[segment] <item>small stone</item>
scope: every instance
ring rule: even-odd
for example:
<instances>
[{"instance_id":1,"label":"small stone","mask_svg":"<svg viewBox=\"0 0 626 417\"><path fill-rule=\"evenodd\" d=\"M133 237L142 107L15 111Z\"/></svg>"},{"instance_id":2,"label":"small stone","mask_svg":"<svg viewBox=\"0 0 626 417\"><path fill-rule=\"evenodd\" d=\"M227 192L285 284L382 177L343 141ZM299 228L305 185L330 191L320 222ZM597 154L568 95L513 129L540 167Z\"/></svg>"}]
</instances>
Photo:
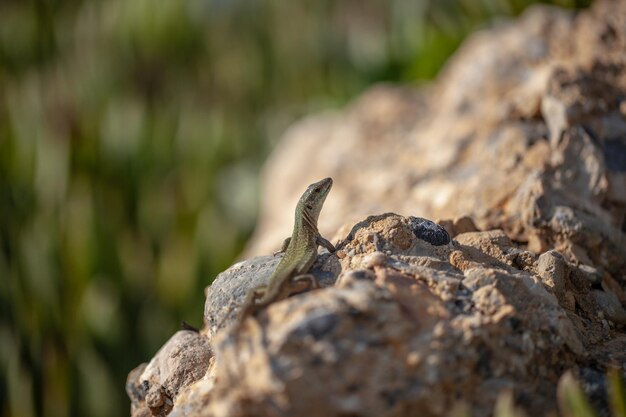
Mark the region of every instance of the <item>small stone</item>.
<instances>
[{"instance_id":1,"label":"small stone","mask_svg":"<svg viewBox=\"0 0 626 417\"><path fill-rule=\"evenodd\" d=\"M588 265L582 264L578 266L579 271L582 272L582 276L586 278L592 285L598 285L602 283L602 274L598 270L598 269Z\"/></svg>"},{"instance_id":2,"label":"small stone","mask_svg":"<svg viewBox=\"0 0 626 417\"><path fill-rule=\"evenodd\" d=\"M612 171L621 172L626 172L626 141L620 138L621 139L608 139L603 144L603 155L608 169Z\"/></svg>"},{"instance_id":3,"label":"small stone","mask_svg":"<svg viewBox=\"0 0 626 417\"><path fill-rule=\"evenodd\" d=\"M416 366L420 363L421 359L421 358L418 352L411 352L407 355L407 359L406 361L408 366Z\"/></svg>"},{"instance_id":4,"label":"small stone","mask_svg":"<svg viewBox=\"0 0 626 417\"><path fill-rule=\"evenodd\" d=\"M363 266L366 268L372 268L376 266L385 266L388 261L388 256L380 251L377 251L367 255L363 260Z\"/></svg>"},{"instance_id":5,"label":"small stone","mask_svg":"<svg viewBox=\"0 0 626 417\"><path fill-rule=\"evenodd\" d=\"M555 250L551 250L540 255L537 264L537 271L545 285L552 289L557 298L561 299L565 288L566 282L569 272L567 263L559 252Z\"/></svg>"},{"instance_id":6,"label":"small stone","mask_svg":"<svg viewBox=\"0 0 626 417\"><path fill-rule=\"evenodd\" d=\"M595 297L598 304L608 319L615 323L623 325L626 324L626 310L622 306L616 296L612 293L598 290L594 290L593 293Z\"/></svg>"},{"instance_id":7,"label":"small stone","mask_svg":"<svg viewBox=\"0 0 626 417\"><path fill-rule=\"evenodd\" d=\"M435 246L442 246L448 244L450 241L450 237L447 231L441 226L430 220L418 217L411 216L408 218L409 224L413 232L416 237L429 243Z\"/></svg>"}]
</instances>

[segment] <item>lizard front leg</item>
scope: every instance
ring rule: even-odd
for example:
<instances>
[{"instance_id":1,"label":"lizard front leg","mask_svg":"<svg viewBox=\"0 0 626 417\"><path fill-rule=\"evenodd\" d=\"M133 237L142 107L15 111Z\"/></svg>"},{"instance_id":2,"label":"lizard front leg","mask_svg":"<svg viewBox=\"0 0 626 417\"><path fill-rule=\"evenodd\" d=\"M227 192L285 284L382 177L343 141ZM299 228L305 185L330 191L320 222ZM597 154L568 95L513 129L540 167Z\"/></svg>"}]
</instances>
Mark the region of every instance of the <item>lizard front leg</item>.
<instances>
[{"instance_id":1,"label":"lizard front leg","mask_svg":"<svg viewBox=\"0 0 626 417\"><path fill-rule=\"evenodd\" d=\"M286 251L288 246L289 246L291 239L291 237L287 237L283 242L280 250L273 253L274 257L275 256Z\"/></svg>"},{"instance_id":2,"label":"lizard front leg","mask_svg":"<svg viewBox=\"0 0 626 417\"><path fill-rule=\"evenodd\" d=\"M323 247L327 249L330 253L335 253L336 249L332 243L324 238L319 234L318 234L316 238L316 242L318 245Z\"/></svg>"}]
</instances>

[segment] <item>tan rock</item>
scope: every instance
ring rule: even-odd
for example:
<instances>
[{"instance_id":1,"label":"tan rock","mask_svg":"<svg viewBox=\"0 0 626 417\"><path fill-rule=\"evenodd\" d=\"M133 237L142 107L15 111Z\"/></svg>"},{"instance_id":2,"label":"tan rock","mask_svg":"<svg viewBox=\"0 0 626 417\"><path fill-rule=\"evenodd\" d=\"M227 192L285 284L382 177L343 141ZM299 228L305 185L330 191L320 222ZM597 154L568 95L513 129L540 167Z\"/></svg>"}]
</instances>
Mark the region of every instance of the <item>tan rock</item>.
<instances>
[{"instance_id":1,"label":"tan rock","mask_svg":"<svg viewBox=\"0 0 626 417\"><path fill-rule=\"evenodd\" d=\"M281 177L281 187L266 187L260 224L247 253L266 253L276 247L289 230L293 203L308 181L330 175L337 184L329 197L320 224L321 233L330 235L344 224L384 211L442 219L473 218L476 230L455 230L448 221L441 222L452 236L469 231L501 228L516 241L527 243L528 248L539 253L554 247L563 253L570 262L598 265L615 274L626 268L626 241L620 227L626 221L626 119L620 114L626 90L626 54L617 52L626 39L624 33L615 29L624 19L624 6L618 1L600 1L589 11L577 15L553 8L532 7L515 23L478 33L466 41L444 70L433 87L420 91L384 85L367 92L344 112L310 117L288 131L263 174L267 185Z\"/></svg>"},{"instance_id":2,"label":"tan rock","mask_svg":"<svg viewBox=\"0 0 626 417\"><path fill-rule=\"evenodd\" d=\"M343 244L349 254L341 261L343 272L337 286L305 293L274 304L256 318L247 320L241 333L220 332L214 341L217 352L215 382L207 408L200 415L225 416L266 415L340 415L345 412L363 415L441 415L454 397L472 398L472 408L480 415L489 413L496 396L484 387L504 386L523 392L533 392L544 380L555 380L562 366L586 355L586 349L577 329L554 297L543 287L541 278L507 263L513 244L500 230L467 233L449 246L432 246L410 232L408 219L392 214L371 217L355 226ZM450 252L457 252L475 263L475 267L462 273L447 262ZM554 400L552 388L528 405L529 409L545 407ZM475 371L480 362L484 371ZM388 250L388 255L377 250Z\"/></svg>"},{"instance_id":3,"label":"tan rock","mask_svg":"<svg viewBox=\"0 0 626 417\"><path fill-rule=\"evenodd\" d=\"M182 389L200 379L206 372L212 353L207 339L199 333L192 331L185 330L178 332L162 347L149 364L138 367L129 375L129 380L132 391L128 390L129 383L127 383L127 391L132 400L133 415L150 415L148 411L154 416L167 416L174 406L174 401Z\"/></svg>"}]
</instances>

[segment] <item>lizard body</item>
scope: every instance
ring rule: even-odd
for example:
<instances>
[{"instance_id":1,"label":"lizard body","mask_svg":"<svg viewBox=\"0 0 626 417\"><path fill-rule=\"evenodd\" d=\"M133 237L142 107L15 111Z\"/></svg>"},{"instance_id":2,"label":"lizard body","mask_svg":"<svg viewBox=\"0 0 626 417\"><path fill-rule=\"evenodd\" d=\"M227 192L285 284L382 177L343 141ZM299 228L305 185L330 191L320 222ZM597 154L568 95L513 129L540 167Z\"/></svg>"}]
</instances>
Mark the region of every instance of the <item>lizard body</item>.
<instances>
[{"instance_id":1,"label":"lizard body","mask_svg":"<svg viewBox=\"0 0 626 417\"><path fill-rule=\"evenodd\" d=\"M256 314L259 310L278 300L286 298L291 294L310 288L317 288L319 285L313 276L307 273L317 257L318 245L325 247L331 252L335 251L334 246L320 235L317 226L318 218L325 200L332 186L332 178L326 178L309 186L300 199L295 210L295 221L292 236L284 241L280 252L285 252L283 257L270 277L267 285L252 289L248 294L241 308L237 321L240 325L248 316Z\"/></svg>"}]
</instances>

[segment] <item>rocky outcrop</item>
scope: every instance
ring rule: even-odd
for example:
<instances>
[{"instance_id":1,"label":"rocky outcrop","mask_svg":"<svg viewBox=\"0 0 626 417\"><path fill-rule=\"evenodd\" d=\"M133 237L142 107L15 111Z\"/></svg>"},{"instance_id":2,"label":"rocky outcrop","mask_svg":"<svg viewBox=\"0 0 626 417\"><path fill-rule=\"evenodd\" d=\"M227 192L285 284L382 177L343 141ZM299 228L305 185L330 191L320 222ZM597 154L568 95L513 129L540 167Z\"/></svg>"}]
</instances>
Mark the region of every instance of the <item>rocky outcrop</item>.
<instances>
[{"instance_id":1,"label":"rocky outcrop","mask_svg":"<svg viewBox=\"0 0 626 417\"><path fill-rule=\"evenodd\" d=\"M528 397L527 407L534 411L549 411L555 396L556 382L561 370L571 366L587 354L581 335L556 296L548 291L537 272L539 260L534 254L518 249L502 231L474 232L457 235L453 244L437 247L417 238L406 219L393 213L372 217L356 226L338 253L343 271L334 287L307 293L273 305L256 321L250 320L240 334L220 333L214 341L219 356L214 373L220 379L213 392L216 415L231 416L264 415L304 415L317 416L340 415L444 415L459 398L471 399L477 415L488 415L500 390L511 388Z\"/></svg>"},{"instance_id":2,"label":"rocky outcrop","mask_svg":"<svg viewBox=\"0 0 626 417\"><path fill-rule=\"evenodd\" d=\"M335 235L337 253L321 252L312 271L324 287L273 304L235 330L230 324L247 290L265 282L280 257L255 257L231 266L207 288L203 330L177 332L150 363L131 371L127 384L133 415L208 416L443 416L460 401L468 404L474 416L490 415L497 395L510 389L517 403L532 415L545 415L556 410L556 382L568 368L581 378L597 408L604 409L602 377L609 367L626 368L626 2L597 1L590 10L577 14L543 6L531 9L516 22L474 35L460 49L433 86L417 91L405 87L377 86L344 111L308 118L290 129L267 165L263 208L260 226L248 250L249 255L273 252L290 230L295 201L307 184L330 175L336 182L319 220L323 236ZM438 225L413 215L437 219Z\"/></svg>"},{"instance_id":3,"label":"rocky outcrop","mask_svg":"<svg viewBox=\"0 0 626 417\"><path fill-rule=\"evenodd\" d=\"M431 88L420 90L387 86L373 88L343 112L312 116L290 129L266 166L264 183L281 185L264 188L260 226L247 252L251 255L272 251L291 230L291 207L305 185L325 176L332 176L336 183L326 203L320 226L322 233L330 236L345 224L358 221L368 215L390 211L441 220L470 215L481 229L503 228L510 237L539 253L555 247L577 262L607 268L617 275L625 268L624 244L623 232L626 209L626 59L626 14L623 2L603 0L588 11L578 14L545 7L532 7L517 22L477 34L466 41Z\"/></svg>"}]
</instances>

